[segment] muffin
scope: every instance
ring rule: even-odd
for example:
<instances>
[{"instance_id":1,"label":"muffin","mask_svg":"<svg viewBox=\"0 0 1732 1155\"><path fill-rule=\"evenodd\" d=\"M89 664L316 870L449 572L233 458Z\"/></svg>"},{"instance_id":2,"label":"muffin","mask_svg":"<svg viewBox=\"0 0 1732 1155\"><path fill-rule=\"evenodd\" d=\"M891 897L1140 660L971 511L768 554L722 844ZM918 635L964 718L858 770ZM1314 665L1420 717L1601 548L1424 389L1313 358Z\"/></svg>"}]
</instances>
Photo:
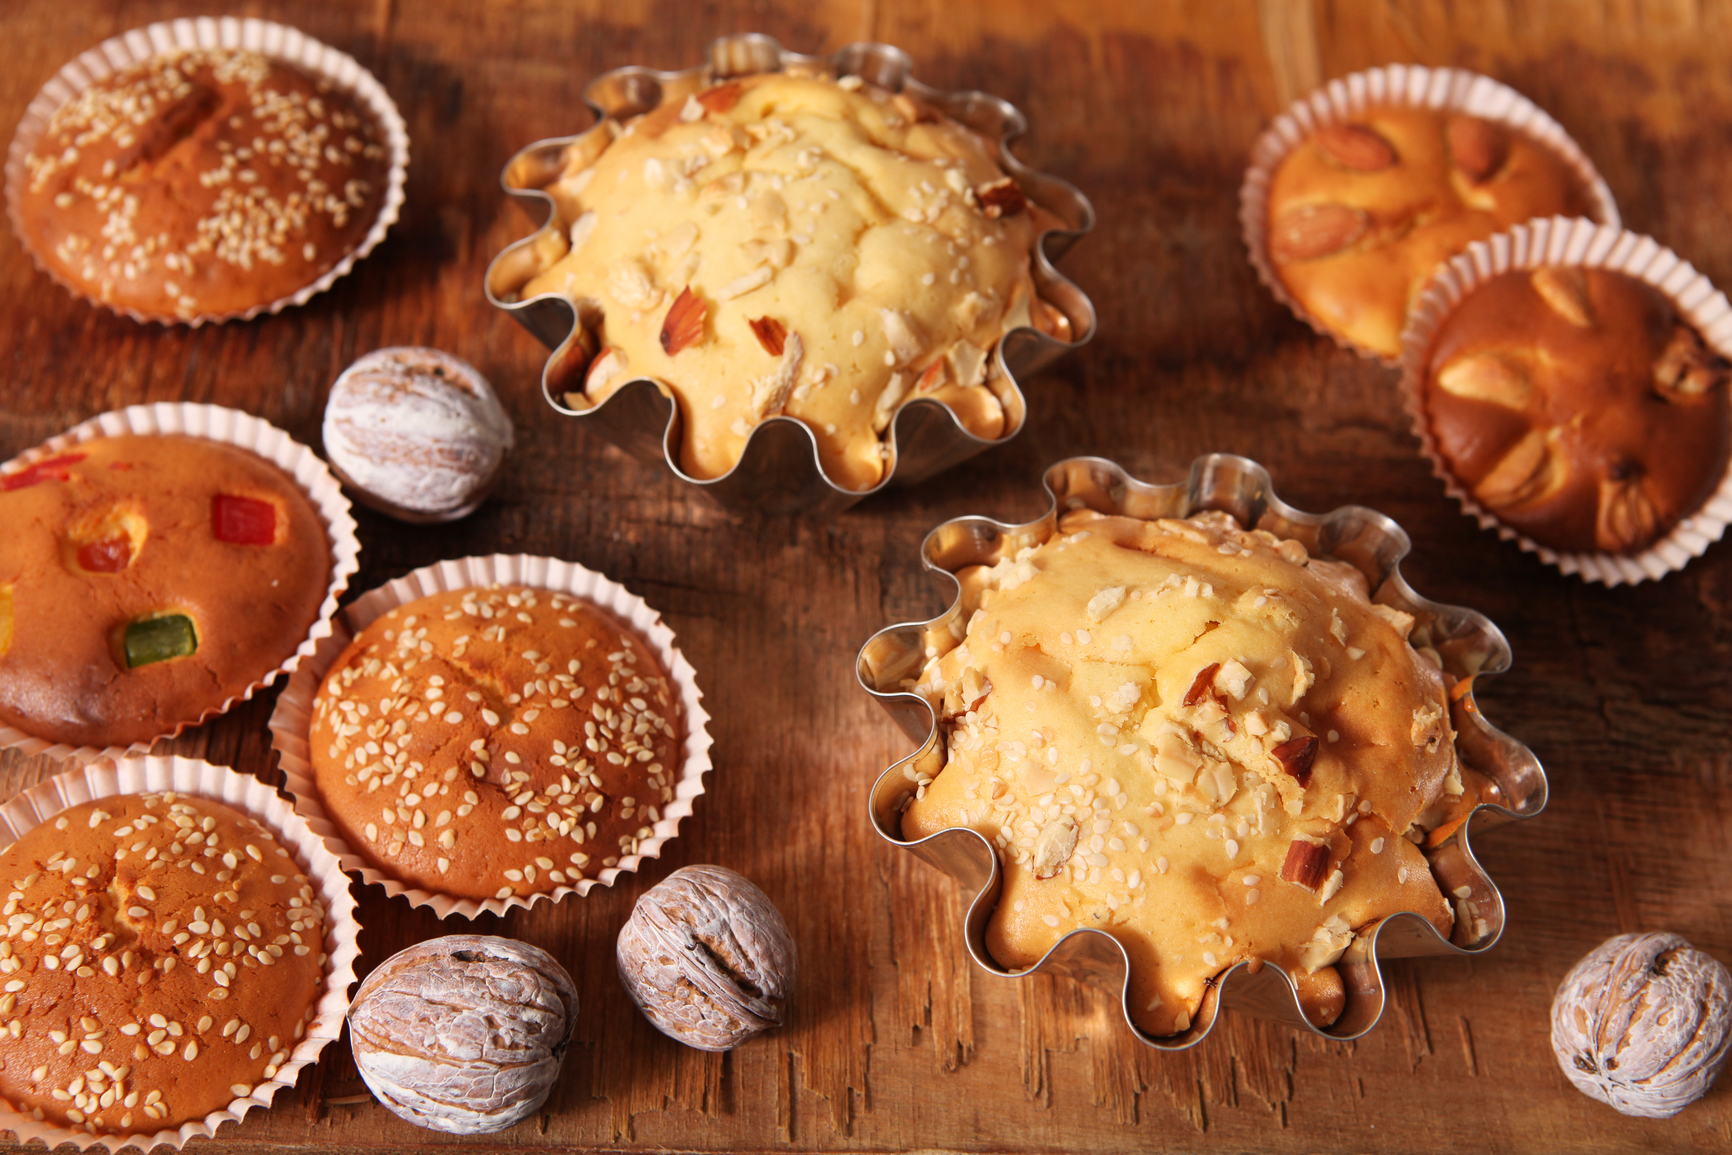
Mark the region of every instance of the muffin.
<instances>
[{"instance_id":1,"label":"muffin","mask_svg":"<svg viewBox=\"0 0 1732 1155\"><path fill-rule=\"evenodd\" d=\"M1535 216L1597 216L1598 202L1579 167L1549 144L1503 123L1447 109L1389 106L1367 108L1347 119L1322 125L1281 159L1270 176L1266 204L1267 255L1274 277L1321 328L1356 346L1389 359L1398 356L1407 311L1437 264L1474 242Z\"/></svg>"},{"instance_id":2,"label":"muffin","mask_svg":"<svg viewBox=\"0 0 1732 1155\"><path fill-rule=\"evenodd\" d=\"M1421 415L1440 463L1478 504L1500 521L1543 546L1564 553L1636 554L1648 549L1704 504L1726 476L1732 432L1726 385L1732 365L1710 348L1668 295L1632 276L1602 268L1547 267L1503 272L1479 283L1440 323L1422 356Z\"/></svg>"},{"instance_id":3,"label":"muffin","mask_svg":"<svg viewBox=\"0 0 1732 1155\"><path fill-rule=\"evenodd\" d=\"M34 1118L93 1133L149 1133L206 1117L275 1075L313 1019L323 980L325 912L311 885L273 835L258 823L220 803L172 792L104 797L66 811L32 829L0 854L0 876L8 879L5 938L0 943L0 1005L9 1027L0 1034L0 1097Z\"/></svg>"},{"instance_id":4,"label":"muffin","mask_svg":"<svg viewBox=\"0 0 1732 1155\"><path fill-rule=\"evenodd\" d=\"M1158 1037L1186 1031L1217 976L1243 959L1280 966L1293 980L1308 1019L1322 1025L1339 1015L1346 993L1334 964L1362 929L1397 911L1416 911L1448 938L1455 917L1419 847L1444 840L1493 785L1459 762L1444 681L1436 660L1410 643L1411 615L1368 600L1364 576L1349 565L1309 557L1301 543L1241 528L1222 512L1155 522L1079 509L1061 515L1056 535L995 564L961 570L962 643L929 659L915 688L934 705L943 742L943 766L919 780L901 819L902 836L914 840L950 828L973 828L997 848L1005 882L985 930L985 946L999 964L1015 971L1034 965L1069 931L1093 927L1114 936L1130 956L1127 1006L1138 1027Z\"/></svg>"},{"instance_id":5,"label":"muffin","mask_svg":"<svg viewBox=\"0 0 1732 1155\"><path fill-rule=\"evenodd\" d=\"M392 166L384 130L366 104L321 75L258 52L227 48L176 48L135 62L91 83L56 111L23 160L23 179L14 190L13 216L21 239L42 267L79 295L147 319L171 322L242 314L280 301L323 277L363 244L384 207Z\"/></svg>"},{"instance_id":6,"label":"muffin","mask_svg":"<svg viewBox=\"0 0 1732 1155\"><path fill-rule=\"evenodd\" d=\"M329 819L366 864L407 885L462 899L498 899L546 893L596 875L637 851L675 795L684 728L679 691L651 647L630 628L585 599L525 585L444 591L395 608L365 627L326 674L313 703L308 743L314 783Z\"/></svg>"},{"instance_id":7,"label":"muffin","mask_svg":"<svg viewBox=\"0 0 1732 1155\"><path fill-rule=\"evenodd\" d=\"M733 468L755 426L778 413L797 418L813 431L823 472L840 487L869 490L892 469L885 433L899 406L926 396L948 404L967 431L988 440L1016 431L1022 416L994 354L1000 337L1023 324L1068 337L1070 321L1036 295L1031 262L1038 237L1058 221L1027 198L998 162L994 146L910 92L890 93L855 78L780 72L742 77L699 90L672 84L662 105L635 119L584 135L566 152L564 173L548 186L557 223L535 242L542 271L522 287L520 298L553 292L573 299L594 351L583 393L565 397L576 408L598 405L628 380L651 378L675 399L680 413L679 464L694 479L717 478Z\"/></svg>"},{"instance_id":8,"label":"muffin","mask_svg":"<svg viewBox=\"0 0 1732 1155\"><path fill-rule=\"evenodd\" d=\"M17 530L0 535L0 721L36 737L75 746L121 746L150 740L200 720L265 677L295 654L317 620L332 576L331 549L318 513L297 482L264 458L239 447L201 437L122 435L78 442L0 477L0 523Z\"/></svg>"}]
</instances>

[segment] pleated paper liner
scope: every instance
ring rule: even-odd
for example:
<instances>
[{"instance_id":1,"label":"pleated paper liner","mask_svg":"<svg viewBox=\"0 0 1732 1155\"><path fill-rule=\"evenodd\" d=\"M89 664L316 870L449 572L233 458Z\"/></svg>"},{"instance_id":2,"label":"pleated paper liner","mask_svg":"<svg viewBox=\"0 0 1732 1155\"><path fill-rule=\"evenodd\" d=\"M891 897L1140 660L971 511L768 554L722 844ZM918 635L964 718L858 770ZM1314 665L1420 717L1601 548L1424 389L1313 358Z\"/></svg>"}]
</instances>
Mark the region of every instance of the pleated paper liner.
<instances>
[{"instance_id":1,"label":"pleated paper liner","mask_svg":"<svg viewBox=\"0 0 1732 1155\"><path fill-rule=\"evenodd\" d=\"M341 1035L355 973L359 927L347 875L302 818L270 788L252 777L202 761L175 756L145 756L106 760L71 769L20 794L0 808L0 848L11 844L26 832L67 809L100 798L141 793L172 792L216 800L250 816L268 828L293 857L319 895L326 910L324 980L312 1022L275 1074L221 1110L174 1128L125 1134L96 1134L39 1121L0 1102L0 1129L14 1132L22 1144L39 1141L50 1149L69 1143L83 1150L99 1146L115 1152L129 1145L145 1151L161 1146L179 1149L196 1136L212 1136L224 1122L242 1120L251 1109L268 1106L279 1092L293 1088L304 1068L316 1062L323 1049Z\"/></svg>"},{"instance_id":2,"label":"pleated paper liner","mask_svg":"<svg viewBox=\"0 0 1732 1155\"><path fill-rule=\"evenodd\" d=\"M1459 69L1394 64L1335 79L1301 98L1275 119L1252 148L1251 163L1240 189L1240 220L1249 258L1259 277L1276 298L1313 329L1350 350L1392 366L1398 363L1333 331L1313 315L1287 290L1268 253L1268 198L1270 184L1282 161L1324 126L1351 121L1374 108L1409 108L1468 114L1503 126L1546 145L1573 169L1589 193L1595 217L1615 228L1620 224L1619 213L1608 186L1592 162L1557 121L1522 94L1490 77Z\"/></svg>"},{"instance_id":3,"label":"pleated paper liner","mask_svg":"<svg viewBox=\"0 0 1732 1155\"><path fill-rule=\"evenodd\" d=\"M1680 569L1722 537L1732 516L1732 465L1708 499L1652 546L1636 554L1559 552L1539 543L1505 523L1476 500L1446 466L1424 415L1423 385L1433 339L1452 311L1483 282L1505 272L1550 266L1599 269L1622 273L1648 284L1668 298L1714 352L1732 360L1732 306L1725 295L1684 259L1649 237L1586 219L1557 217L1531 221L1472 246L1439 268L1415 303L1403 335L1400 393L1424 452L1448 491L1477 522L1565 573L1610 586L1653 580Z\"/></svg>"},{"instance_id":4,"label":"pleated paper liner","mask_svg":"<svg viewBox=\"0 0 1732 1155\"><path fill-rule=\"evenodd\" d=\"M335 633L322 641L312 659L297 669L279 698L269 724L287 789L297 810L347 870L393 895L404 895L413 906L429 906L442 919L454 915L469 918L585 893L636 870L643 860L658 857L663 845L677 836L680 821L691 814L695 799L704 792L703 773L712 767L707 719L693 668L676 647L673 632L661 620L659 612L615 582L576 563L528 555L493 555L445 561L417 570L361 596L341 613ZM576 596L596 604L626 622L652 647L677 687L682 705L683 759L672 800L662 808L649 838L640 843L638 852L588 878L531 895L479 901L408 886L364 861L325 812L310 762L309 739L314 702L318 689L353 637L390 610L431 594L496 585L522 585Z\"/></svg>"},{"instance_id":5,"label":"pleated paper liner","mask_svg":"<svg viewBox=\"0 0 1732 1155\"><path fill-rule=\"evenodd\" d=\"M277 466L302 489L316 510L325 531L329 552L330 574L325 597L308 632L296 649L242 692L149 740L124 747L74 747L46 739L0 722L0 747L84 762L146 753L158 741L173 737L230 709L236 702L248 700L309 657L320 640L330 635L339 599L357 569L360 547L349 501L321 458L272 424L243 411L206 404L165 402L127 407L96 416L1 465L0 475L59 454L81 442L121 435L182 435L205 438L248 450Z\"/></svg>"},{"instance_id":6,"label":"pleated paper liner","mask_svg":"<svg viewBox=\"0 0 1732 1155\"><path fill-rule=\"evenodd\" d=\"M245 49L291 63L355 96L377 122L390 158L385 194L377 217L360 244L323 275L285 297L224 314L200 314L190 318L166 314L151 314L92 298L82 288L67 283L39 259L32 245L24 244L37 268L78 297L139 322L199 325L247 319L302 304L331 286L377 246L401 213L410 147L405 123L394 102L375 76L351 57L291 27L263 19L206 16L155 23L109 38L65 65L32 99L15 131L5 166L5 192L14 234L23 240L18 207L26 176L25 161L58 110L100 79L159 54L186 49Z\"/></svg>"}]
</instances>

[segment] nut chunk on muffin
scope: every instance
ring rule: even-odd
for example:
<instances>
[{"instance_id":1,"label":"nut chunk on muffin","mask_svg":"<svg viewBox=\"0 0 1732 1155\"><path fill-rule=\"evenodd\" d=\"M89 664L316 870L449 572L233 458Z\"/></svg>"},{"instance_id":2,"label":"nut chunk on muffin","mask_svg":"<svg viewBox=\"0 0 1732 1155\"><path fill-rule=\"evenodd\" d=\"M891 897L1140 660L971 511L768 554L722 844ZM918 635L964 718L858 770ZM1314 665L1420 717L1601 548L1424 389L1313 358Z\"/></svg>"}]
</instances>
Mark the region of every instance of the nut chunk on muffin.
<instances>
[{"instance_id":1,"label":"nut chunk on muffin","mask_svg":"<svg viewBox=\"0 0 1732 1155\"><path fill-rule=\"evenodd\" d=\"M1705 505L1726 475L1732 428L1727 386L1732 367L1706 343L1663 293L1631 276L1600 269L1545 267L1499 274L1475 288L1443 321L1426 352L1423 391L1424 417L1442 463L1479 504L1501 521L1541 545L1565 553L1638 554Z\"/></svg>"},{"instance_id":2,"label":"nut chunk on muffin","mask_svg":"<svg viewBox=\"0 0 1732 1155\"><path fill-rule=\"evenodd\" d=\"M46 130L24 159L25 179L14 213L23 241L37 259L73 290L96 301L166 321L231 315L276 302L311 284L355 250L370 233L384 201L390 166L381 128L363 105L327 80L256 52L231 49L181 49L158 54L97 80L54 113Z\"/></svg>"},{"instance_id":3,"label":"nut chunk on muffin","mask_svg":"<svg viewBox=\"0 0 1732 1155\"><path fill-rule=\"evenodd\" d=\"M1242 529L1225 513L1154 522L1082 510L1064 514L1055 537L996 564L960 572L967 632L960 644L929 661L917 687L938 709L947 758L944 769L917 789L902 818L906 838L960 826L977 830L998 848L1006 884L986 930L987 949L1006 968L1028 968L1070 930L1095 927L1116 937L1129 952L1129 1009L1140 1028L1160 1036L1186 1031L1214 977L1243 959L1273 962L1294 978L1307 1014L1320 1025L1339 1015L1345 994L1334 964L1362 927L1396 911L1418 911L1447 936L1453 916L1417 844L1467 809L1478 786L1456 758L1443 674L1409 642L1412 616L1368 601L1363 575L1346 564L1310 558L1302 544Z\"/></svg>"},{"instance_id":4,"label":"nut chunk on muffin","mask_svg":"<svg viewBox=\"0 0 1732 1155\"><path fill-rule=\"evenodd\" d=\"M0 878L8 889L0 942L0 1007L9 1028L0 1034L0 1097L34 1118L99 1134L149 1133L205 1117L275 1076L312 1020L323 983L325 909L287 850L258 822L218 802L163 792L101 798L53 816L0 853Z\"/></svg>"},{"instance_id":5,"label":"nut chunk on muffin","mask_svg":"<svg viewBox=\"0 0 1732 1155\"><path fill-rule=\"evenodd\" d=\"M680 466L698 479L719 476L735 466L754 427L775 414L795 416L813 430L825 474L847 489L870 489L890 470L885 432L899 406L921 396L947 403L970 433L990 440L1015 431L1022 417L993 360L999 338L1021 324L1066 337L1070 322L1036 296L1031 261L1038 235L1058 222L1026 198L984 139L916 97L845 79L780 73L748 77L677 96L635 120L586 135L568 154L566 174L549 186L560 227L544 234L536 247L548 267L524 287L522 296L553 292L572 298L597 350L576 405L598 404L629 379L653 378L675 397L683 419Z\"/></svg>"},{"instance_id":6,"label":"nut chunk on muffin","mask_svg":"<svg viewBox=\"0 0 1732 1155\"><path fill-rule=\"evenodd\" d=\"M1589 216L1594 205L1582 177L1558 152L1518 131L1463 113L1394 107L1369 109L1354 121L1324 125L1282 160L1271 181L1268 198L1268 245L1270 262L1285 288L1325 329L1367 350L1392 359L1400 353L1400 336L1410 303L1437 264L1475 241L1538 215Z\"/></svg>"},{"instance_id":7,"label":"nut chunk on muffin","mask_svg":"<svg viewBox=\"0 0 1732 1155\"><path fill-rule=\"evenodd\" d=\"M679 691L647 642L600 607L568 594L518 585L446 591L392 609L361 632L327 675L315 699L309 744L315 780L325 808L351 847L376 869L410 886L434 893L481 900L550 893L615 865L652 835L662 807L673 800L683 753Z\"/></svg>"}]
</instances>

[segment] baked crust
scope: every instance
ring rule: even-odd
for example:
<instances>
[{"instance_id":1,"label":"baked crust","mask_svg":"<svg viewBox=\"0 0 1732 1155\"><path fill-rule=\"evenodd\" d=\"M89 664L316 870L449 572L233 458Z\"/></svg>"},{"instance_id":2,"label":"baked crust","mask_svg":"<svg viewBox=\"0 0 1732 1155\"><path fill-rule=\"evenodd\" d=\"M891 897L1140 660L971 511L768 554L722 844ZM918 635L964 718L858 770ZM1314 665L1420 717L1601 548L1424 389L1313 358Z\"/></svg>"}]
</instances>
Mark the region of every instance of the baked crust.
<instances>
[{"instance_id":1,"label":"baked crust","mask_svg":"<svg viewBox=\"0 0 1732 1155\"><path fill-rule=\"evenodd\" d=\"M0 1097L37 1118L92 1132L147 1133L204 1117L274 1076L313 1016L323 982L325 910L309 882L273 835L254 820L220 803L191 796L163 793L102 798L70 809L34 828L0 854L0 879L7 888L0 951Z\"/></svg>"},{"instance_id":2,"label":"baked crust","mask_svg":"<svg viewBox=\"0 0 1732 1155\"><path fill-rule=\"evenodd\" d=\"M255 52L227 49L187 49L162 53L97 80L57 111L28 157L16 214L24 242L41 262L76 291L99 302L169 321L233 314L285 298L327 273L368 236L383 203L390 166L381 130L364 106L327 80Z\"/></svg>"},{"instance_id":3,"label":"baked crust","mask_svg":"<svg viewBox=\"0 0 1732 1155\"><path fill-rule=\"evenodd\" d=\"M1593 204L1579 174L1561 157L1531 137L1480 118L1425 109L1375 107L1350 123L1325 127L1282 159L1271 179L1268 201L1270 259L1284 286L1322 326L1352 342L1390 359L1399 355L1401 333L1410 304L1438 264L1478 240L1536 216L1589 216Z\"/></svg>"},{"instance_id":4,"label":"baked crust","mask_svg":"<svg viewBox=\"0 0 1732 1155\"><path fill-rule=\"evenodd\" d=\"M611 867L650 836L680 772L683 729L678 691L651 647L628 626L580 597L520 585L446 591L395 608L363 629L327 674L315 699L309 743L314 776L327 813L352 848L379 871L426 891L481 900L550 892Z\"/></svg>"},{"instance_id":5,"label":"baked crust","mask_svg":"<svg viewBox=\"0 0 1732 1155\"><path fill-rule=\"evenodd\" d=\"M310 499L288 475L255 453L205 438L171 435L128 435L85 441L0 478L0 604L0 720L29 734L74 746L121 746L149 740L195 722L266 675L294 653L316 620L331 577L330 547ZM124 640L128 624L163 614L185 615L192 623L198 647L191 655L129 668ZM234 496L268 504L274 512L274 538L268 545L219 541L213 526L213 501ZM127 564L116 572L87 569L82 549L107 541L122 542Z\"/></svg>"}]
</instances>

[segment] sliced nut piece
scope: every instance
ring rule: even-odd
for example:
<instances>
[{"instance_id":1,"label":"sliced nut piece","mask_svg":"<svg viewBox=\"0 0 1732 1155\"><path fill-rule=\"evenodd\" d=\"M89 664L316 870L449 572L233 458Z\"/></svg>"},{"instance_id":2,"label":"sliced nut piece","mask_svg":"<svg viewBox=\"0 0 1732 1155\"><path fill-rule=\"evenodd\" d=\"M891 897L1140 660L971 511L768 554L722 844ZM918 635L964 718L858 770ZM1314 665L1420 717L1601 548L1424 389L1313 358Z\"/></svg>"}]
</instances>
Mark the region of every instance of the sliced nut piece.
<instances>
[{"instance_id":1,"label":"sliced nut piece","mask_svg":"<svg viewBox=\"0 0 1732 1155\"><path fill-rule=\"evenodd\" d=\"M1674 328L1667 345L1654 365L1653 374L1657 392L1668 401L1679 401L1702 395L1727 382L1729 369L1727 361L1706 348L1695 330L1688 325L1678 324Z\"/></svg>"},{"instance_id":2,"label":"sliced nut piece","mask_svg":"<svg viewBox=\"0 0 1732 1155\"><path fill-rule=\"evenodd\" d=\"M1068 815L1048 823L1037 836L1033 850L1032 863L1037 879L1049 879L1057 875L1074 852L1078 839L1078 827Z\"/></svg>"},{"instance_id":3,"label":"sliced nut piece","mask_svg":"<svg viewBox=\"0 0 1732 1155\"><path fill-rule=\"evenodd\" d=\"M1308 787L1319 746L1318 740L1313 734L1290 739L1272 748L1270 754L1285 773L1294 778L1302 789Z\"/></svg>"},{"instance_id":4,"label":"sliced nut piece","mask_svg":"<svg viewBox=\"0 0 1732 1155\"><path fill-rule=\"evenodd\" d=\"M748 325L766 352L773 356L780 357L783 353L787 331L785 326L778 320L767 316L755 319L748 319Z\"/></svg>"},{"instance_id":5,"label":"sliced nut piece","mask_svg":"<svg viewBox=\"0 0 1732 1155\"><path fill-rule=\"evenodd\" d=\"M1378 171L1389 167L1396 162L1396 151L1382 136L1369 127L1358 124L1331 124L1315 132L1313 139L1318 148L1330 159L1348 168L1360 171Z\"/></svg>"},{"instance_id":6,"label":"sliced nut piece","mask_svg":"<svg viewBox=\"0 0 1732 1155\"><path fill-rule=\"evenodd\" d=\"M1328 870L1330 856L1328 845L1315 843L1301 837L1291 841L1281 872L1282 879L1315 891L1323 881Z\"/></svg>"},{"instance_id":7,"label":"sliced nut piece","mask_svg":"<svg viewBox=\"0 0 1732 1155\"><path fill-rule=\"evenodd\" d=\"M695 98L707 111L719 113L728 111L737 104L743 93L743 86L738 82L729 82L711 88L697 94Z\"/></svg>"},{"instance_id":8,"label":"sliced nut piece","mask_svg":"<svg viewBox=\"0 0 1732 1155\"><path fill-rule=\"evenodd\" d=\"M1504 354L1487 352L1467 355L1450 362L1438 371L1435 379L1438 386L1450 394L1467 399L1485 402L1518 411L1527 409L1533 398L1533 390L1525 367Z\"/></svg>"},{"instance_id":9,"label":"sliced nut piece","mask_svg":"<svg viewBox=\"0 0 1732 1155\"><path fill-rule=\"evenodd\" d=\"M1633 552L1649 545L1659 534L1660 516L1644 480L1640 466L1629 462L1600 483L1595 533L1596 544L1600 549L1614 553Z\"/></svg>"},{"instance_id":10,"label":"sliced nut piece","mask_svg":"<svg viewBox=\"0 0 1732 1155\"><path fill-rule=\"evenodd\" d=\"M1007 176L975 190L975 196L985 217L992 219L1017 215L1026 209L1026 199L1020 188L1011 177Z\"/></svg>"},{"instance_id":11,"label":"sliced nut piece","mask_svg":"<svg viewBox=\"0 0 1732 1155\"><path fill-rule=\"evenodd\" d=\"M1192 707L1212 692L1212 681L1220 666L1218 662L1202 668L1195 677L1183 700L1183 706Z\"/></svg>"},{"instance_id":12,"label":"sliced nut piece","mask_svg":"<svg viewBox=\"0 0 1732 1155\"><path fill-rule=\"evenodd\" d=\"M1509 143L1507 132L1500 127L1479 118L1465 115L1455 115L1450 118L1446 126L1446 141L1451 158L1456 167L1473 183L1483 183L1501 169L1508 159Z\"/></svg>"},{"instance_id":13,"label":"sliced nut piece","mask_svg":"<svg viewBox=\"0 0 1732 1155\"><path fill-rule=\"evenodd\" d=\"M915 393L929 393L945 385L949 377L949 364L945 359L941 358L929 366L918 376L914 388Z\"/></svg>"},{"instance_id":14,"label":"sliced nut piece","mask_svg":"<svg viewBox=\"0 0 1732 1155\"><path fill-rule=\"evenodd\" d=\"M615 347L609 346L603 348L591 363L585 382L585 390L591 392L605 387L627 371L627 359L624 351Z\"/></svg>"},{"instance_id":15,"label":"sliced nut piece","mask_svg":"<svg viewBox=\"0 0 1732 1155\"><path fill-rule=\"evenodd\" d=\"M1572 324L1584 328L1591 327L1594 322L1592 308L1589 300L1586 277L1581 269L1546 266L1535 270L1530 276L1533 287L1553 310Z\"/></svg>"},{"instance_id":16,"label":"sliced nut piece","mask_svg":"<svg viewBox=\"0 0 1732 1155\"><path fill-rule=\"evenodd\" d=\"M1523 436L1474 487L1475 496L1490 507L1502 509L1526 505L1546 498L1562 487L1568 475L1568 465L1555 450L1554 440L1558 430L1536 430Z\"/></svg>"},{"instance_id":17,"label":"sliced nut piece","mask_svg":"<svg viewBox=\"0 0 1732 1155\"><path fill-rule=\"evenodd\" d=\"M1301 205L1284 213L1274 224L1270 232L1269 243L1271 255L1279 263L1316 259L1342 251L1360 240L1370 228L1369 217L1362 210L1338 203Z\"/></svg>"},{"instance_id":18,"label":"sliced nut piece","mask_svg":"<svg viewBox=\"0 0 1732 1155\"><path fill-rule=\"evenodd\" d=\"M671 357L702 339L707 310L705 302L694 294L688 284L681 292L670 307L664 319L659 338L664 351Z\"/></svg>"}]
</instances>

